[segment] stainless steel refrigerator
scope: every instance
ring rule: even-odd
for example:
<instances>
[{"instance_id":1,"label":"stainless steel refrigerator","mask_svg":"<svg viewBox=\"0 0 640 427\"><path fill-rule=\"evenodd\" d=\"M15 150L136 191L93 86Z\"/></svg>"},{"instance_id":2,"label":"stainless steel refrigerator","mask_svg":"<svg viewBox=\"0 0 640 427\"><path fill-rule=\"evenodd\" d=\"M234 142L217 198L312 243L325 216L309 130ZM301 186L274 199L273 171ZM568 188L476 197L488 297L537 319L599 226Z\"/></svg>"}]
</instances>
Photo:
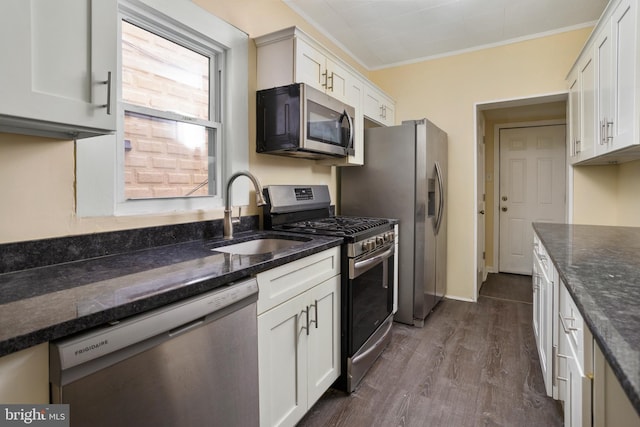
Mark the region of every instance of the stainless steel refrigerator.
<instances>
[{"instance_id":1,"label":"stainless steel refrigerator","mask_svg":"<svg viewBox=\"0 0 640 427\"><path fill-rule=\"evenodd\" d=\"M340 177L340 214L395 218L399 220L398 310L393 320L422 327L426 317L443 297L446 291L447 245L447 134L426 119L405 122L398 126L366 129L364 138L365 153L364 166L341 168Z\"/></svg>"}]
</instances>

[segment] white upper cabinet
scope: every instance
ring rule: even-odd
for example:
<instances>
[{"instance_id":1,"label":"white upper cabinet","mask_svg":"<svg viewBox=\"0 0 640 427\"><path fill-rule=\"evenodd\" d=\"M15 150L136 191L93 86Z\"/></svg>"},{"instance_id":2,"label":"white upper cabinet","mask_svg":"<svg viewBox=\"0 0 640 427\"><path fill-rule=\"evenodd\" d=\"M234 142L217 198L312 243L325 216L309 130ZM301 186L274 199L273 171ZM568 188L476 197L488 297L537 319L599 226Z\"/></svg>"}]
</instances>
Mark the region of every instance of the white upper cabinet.
<instances>
[{"instance_id":1,"label":"white upper cabinet","mask_svg":"<svg viewBox=\"0 0 640 427\"><path fill-rule=\"evenodd\" d=\"M376 122L385 126L393 126L395 123L395 103L392 99L370 84L365 84L364 105L364 115L368 118Z\"/></svg>"},{"instance_id":2,"label":"white upper cabinet","mask_svg":"<svg viewBox=\"0 0 640 427\"><path fill-rule=\"evenodd\" d=\"M296 44L295 55L296 57L294 66L296 78L293 82L303 82L343 102L347 102L347 83L350 79L349 72L337 62L332 60L320 51L304 41L297 39Z\"/></svg>"},{"instance_id":3,"label":"white upper cabinet","mask_svg":"<svg viewBox=\"0 0 640 427\"><path fill-rule=\"evenodd\" d=\"M296 27L292 27L256 38L257 54L257 89L259 90L288 85L294 83L304 83L326 93L331 96L354 107L355 111L355 130L354 143L355 153L345 158L318 160L317 163L337 166L362 165L364 161L364 118L366 117L382 125L393 125L395 121L395 102L353 68Z\"/></svg>"},{"instance_id":4,"label":"white upper cabinet","mask_svg":"<svg viewBox=\"0 0 640 427\"><path fill-rule=\"evenodd\" d=\"M612 41L613 39L612 76L610 82L613 98L612 124L608 130L607 136L611 136L611 150L616 150L638 144L636 128L638 120L635 107L638 94L638 83L637 79L638 67L638 56L637 51L638 47L637 24L637 1L623 0L615 10L611 19Z\"/></svg>"},{"instance_id":5,"label":"white upper cabinet","mask_svg":"<svg viewBox=\"0 0 640 427\"><path fill-rule=\"evenodd\" d=\"M116 126L117 2L113 0L5 0L0 3L0 56L5 64L0 69L0 131L66 138L79 138L114 132Z\"/></svg>"},{"instance_id":6,"label":"white upper cabinet","mask_svg":"<svg viewBox=\"0 0 640 427\"><path fill-rule=\"evenodd\" d=\"M588 78L594 77L594 96L595 116L591 119L591 110L581 116L582 128L594 126L593 149L571 157L572 163L591 164L609 164L640 159L640 145L638 127L640 123L636 106L640 101L638 83L638 36L637 32L638 10L636 0L613 0L608 6L569 75L570 102L572 102L576 71L581 72L589 59L592 63L592 70L588 70ZM584 80L580 88L582 98L590 98L591 84L585 86ZM571 112L572 128L575 115ZM584 149L585 137L581 135Z\"/></svg>"},{"instance_id":7,"label":"white upper cabinet","mask_svg":"<svg viewBox=\"0 0 640 427\"><path fill-rule=\"evenodd\" d=\"M570 106L570 118L571 122L570 131L570 137L569 158L571 164L577 163L589 158L593 157L594 151L596 121L596 93L595 70L594 58L591 51L584 54L580 61L574 69L571 75L569 84L570 90L569 102Z\"/></svg>"}]
</instances>

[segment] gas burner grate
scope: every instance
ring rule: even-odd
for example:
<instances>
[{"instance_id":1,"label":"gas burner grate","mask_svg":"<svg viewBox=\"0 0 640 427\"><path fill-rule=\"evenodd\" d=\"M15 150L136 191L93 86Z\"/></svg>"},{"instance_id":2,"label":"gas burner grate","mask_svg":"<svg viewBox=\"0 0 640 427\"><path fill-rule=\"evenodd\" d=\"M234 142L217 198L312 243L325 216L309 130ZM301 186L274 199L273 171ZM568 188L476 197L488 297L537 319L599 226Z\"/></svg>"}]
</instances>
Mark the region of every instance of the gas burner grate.
<instances>
[{"instance_id":1,"label":"gas burner grate","mask_svg":"<svg viewBox=\"0 0 640 427\"><path fill-rule=\"evenodd\" d=\"M390 222L386 219L360 217L331 217L307 221L303 221L287 224L285 228L300 230L316 230L317 232L328 231L337 233L341 233L345 235L351 235L378 227L387 225Z\"/></svg>"}]
</instances>

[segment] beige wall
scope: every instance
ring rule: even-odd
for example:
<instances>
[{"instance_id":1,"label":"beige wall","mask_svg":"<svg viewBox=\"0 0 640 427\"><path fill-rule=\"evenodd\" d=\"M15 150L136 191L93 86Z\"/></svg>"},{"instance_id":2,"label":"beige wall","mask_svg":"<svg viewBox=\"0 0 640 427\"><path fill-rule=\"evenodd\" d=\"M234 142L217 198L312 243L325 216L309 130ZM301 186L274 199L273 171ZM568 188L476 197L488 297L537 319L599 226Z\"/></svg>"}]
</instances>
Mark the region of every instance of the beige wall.
<instances>
[{"instance_id":1,"label":"beige wall","mask_svg":"<svg viewBox=\"0 0 640 427\"><path fill-rule=\"evenodd\" d=\"M589 28L475 52L371 72L369 77L397 100L396 121L427 117L447 132L449 137L449 209L448 273L447 296L474 300L474 265L472 261L477 254L474 245L476 216L474 207L475 177L475 104L505 99L520 98L566 91L565 77L589 34Z\"/></svg>"},{"instance_id":2,"label":"beige wall","mask_svg":"<svg viewBox=\"0 0 640 427\"><path fill-rule=\"evenodd\" d=\"M585 224L631 226L640 226L640 192L638 188L640 181L640 160L617 165L595 166L578 166L573 169L574 177L574 194L573 201L574 207L573 222L577 224Z\"/></svg>"}]
</instances>

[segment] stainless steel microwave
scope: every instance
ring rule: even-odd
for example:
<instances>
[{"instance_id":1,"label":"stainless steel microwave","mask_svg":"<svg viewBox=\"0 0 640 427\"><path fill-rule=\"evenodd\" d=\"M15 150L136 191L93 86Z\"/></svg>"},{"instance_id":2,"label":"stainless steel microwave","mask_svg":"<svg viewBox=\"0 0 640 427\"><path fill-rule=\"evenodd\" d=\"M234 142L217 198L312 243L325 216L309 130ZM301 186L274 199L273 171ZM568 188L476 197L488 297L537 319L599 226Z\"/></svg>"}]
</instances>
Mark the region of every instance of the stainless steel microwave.
<instances>
[{"instance_id":1,"label":"stainless steel microwave","mask_svg":"<svg viewBox=\"0 0 640 427\"><path fill-rule=\"evenodd\" d=\"M354 108L316 89L302 83L257 91L257 107L256 152L313 159L343 157L354 153Z\"/></svg>"}]
</instances>

